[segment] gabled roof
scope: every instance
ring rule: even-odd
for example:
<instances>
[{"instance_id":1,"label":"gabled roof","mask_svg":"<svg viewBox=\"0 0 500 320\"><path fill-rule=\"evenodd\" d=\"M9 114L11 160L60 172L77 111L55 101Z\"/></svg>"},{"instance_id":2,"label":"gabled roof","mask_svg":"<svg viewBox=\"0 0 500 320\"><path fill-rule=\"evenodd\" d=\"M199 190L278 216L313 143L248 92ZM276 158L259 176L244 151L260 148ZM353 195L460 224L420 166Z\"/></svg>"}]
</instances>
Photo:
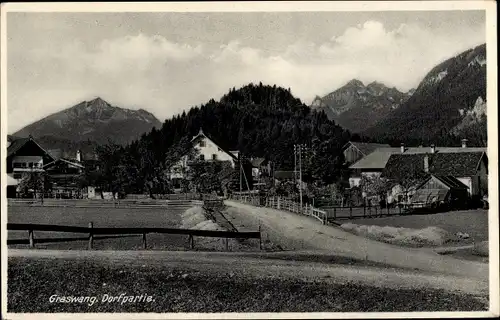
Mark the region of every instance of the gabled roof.
<instances>
[{"instance_id":1,"label":"gabled roof","mask_svg":"<svg viewBox=\"0 0 500 320\"><path fill-rule=\"evenodd\" d=\"M350 169L373 169L382 170L386 166L387 162L392 154L399 152L388 148L380 148L382 149L377 149L368 155L364 157L352 165L351 164Z\"/></svg>"},{"instance_id":2,"label":"gabled roof","mask_svg":"<svg viewBox=\"0 0 500 320\"><path fill-rule=\"evenodd\" d=\"M486 154L483 152L464 152L460 153L445 153L423 154L392 154L387 162L387 164L382 174L385 178L396 179L402 175L416 173L422 174L424 171L424 158L428 156L429 168L428 173L437 176L443 176L464 177L476 175L481 161Z\"/></svg>"},{"instance_id":3,"label":"gabled roof","mask_svg":"<svg viewBox=\"0 0 500 320\"><path fill-rule=\"evenodd\" d=\"M379 148L390 148L390 145L386 144L371 143L359 142L355 142L349 141L345 146L344 144L343 150L344 150L350 145L351 145L360 151L365 156L369 154Z\"/></svg>"},{"instance_id":4,"label":"gabled roof","mask_svg":"<svg viewBox=\"0 0 500 320\"><path fill-rule=\"evenodd\" d=\"M203 138L207 139L213 143L221 150L235 160L238 160L238 156L237 158L232 152L228 151L221 147L213 140L206 135L200 127L200 130L198 134L191 139L191 143L194 144L198 139L202 139Z\"/></svg>"},{"instance_id":5,"label":"gabled roof","mask_svg":"<svg viewBox=\"0 0 500 320\"><path fill-rule=\"evenodd\" d=\"M7 155L8 157L14 154L23 146L24 146L27 141L29 141L29 138L21 138L13 140L12 139L10 146L9 144Z\"/></svg>"},{"instance_id":6,"label":"gabled roof","mask_svg":"<svg viewBox=\"0 0 500 320\"><path fill-rule=\"evenodd\" d=\"M430 147L406 147L404 153L401 153L401 148L379 148L374 151L350 166L350 169L384 169L391 155L429 154L431 150ZM435 147L435 154L451 154L486 153L487 149L486 147L468 147L464 148L460 147Z\"/></svg>"},{"instance_id":7,"label":"gabled roof","mask_svg":"<svg viewBox=\"0 0 500 320\"><path fill-rule=\"evenodd\" d=\"M53 160L55 160L53 156L50 154L42 147L30 136L29 138L20 138L13 140L9 146L8 147L7 153L7 157L9 157L17 153L27 142L32 141L39 148L50 158Z\"/></svg>"},{"instance_id":8,"label":"gabled roof","mask_svg":"<svg viewBox=\"0 0 500 320\"><path fill-rule=\"evenodd\" d=\"M456 178L452 176L443 176L429 175L429 177L422 182L417 188L419 188L426 183L431 179L435 179L437 180L450 189L468 189L468 187L459 180Z\"/></svg>"}]
</instances>

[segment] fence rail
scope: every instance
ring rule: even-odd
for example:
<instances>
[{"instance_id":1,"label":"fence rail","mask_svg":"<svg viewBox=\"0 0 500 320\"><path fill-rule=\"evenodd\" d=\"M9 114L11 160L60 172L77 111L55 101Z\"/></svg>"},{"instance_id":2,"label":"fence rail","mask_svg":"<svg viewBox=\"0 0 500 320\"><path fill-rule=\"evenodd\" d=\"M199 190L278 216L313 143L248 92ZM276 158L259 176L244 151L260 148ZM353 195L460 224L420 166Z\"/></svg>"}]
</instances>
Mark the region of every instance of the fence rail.
<instances>
[{"instance_id":1,"label":"fence rail","mask_svg":"<svg viewBox=\"0 0 500 320\"><path fill-rule=\"evenodd\" d=\"M34 199L8 199L8 206L32 206L55 207L65 207L106 208L174 208L179 206L192 205L198 205L202 204L202 200L154 200L150 199L146 200L137 200L129 199L115 200L91 199L93 200L85 199Z\"/></svg>"},{"instance_id":2,"label":"fence rail","mask_svg":"<svg viewBox=\"0 0 500 320\"><path fill-rule=\"evenodd\" d=\"M263 206L275 209L298 213L314 217L324 223L331 222L338 220L343 220L361 218L373 218L407 214L410 207L403 207L399 206L395 207L367 206L350 206L346 207L338 206L332 206L317 208L309 204L305 204L301 208L299 203L280 197L268 197L231 195L227 199L238 201L257 206Z\"/></svg>"},{"instance_id":3,"label":"fence rail","mask_svg":"<svg viewBox=\"0 0 500 320\"><path fill-rule=\"evenodd\" d=\"M311 205L306 203L306 204L302 206L298 203L281 197L270 197L262 198L258 196L248 196L230 195L228 199L250 204L257 206L262 206L270 208L292 212L309 216L316 218L324 224L328 223L328 215L326 211L316 208Z\"/></svg>"},{"instance_id":4,"label":"fence rail","mask_svg":"<svg viewBox=\"0 0 500 320\"><path fill-rule=\"evenodd\" d=\"M209 237L241 239L259 239L259 245L262 249L261 235L261 231L250 231L244 232L222 231L187 229L147 227L106 227L94 228L91 221L87 227L40 224L29 224L7 223L7 230L18 231L28 230L29 246L34 249L36 240L34 236L34 231L64 232L77 233L88 233L89 249L93 248L94 235L142 235L143 243L143 248L147 250L147 240L146 235L152 233L166 234L189 235L190 248L194 249L194 236L203 237ZM21 240L8 240L6 244L15 244ZM44 239L43 243L51 240ZM59 241L55 237L54 242Z\"/></svg>"},{"instance_id":5,"label":"fence rail","mask_svg":"<svg viewBox=\"0 0 500 320\"><path fill-rule=\"evenodd\" d=\"M351 206L347 207L335 206L331 206L329 207L322 207L321 209L327 212L329 221L330 220L355 219L360 218L373 218L387 216L401 215L407 212L407 208L403 208L399 206L395 207L368 206Z\"/></svg>"}]
</instances>

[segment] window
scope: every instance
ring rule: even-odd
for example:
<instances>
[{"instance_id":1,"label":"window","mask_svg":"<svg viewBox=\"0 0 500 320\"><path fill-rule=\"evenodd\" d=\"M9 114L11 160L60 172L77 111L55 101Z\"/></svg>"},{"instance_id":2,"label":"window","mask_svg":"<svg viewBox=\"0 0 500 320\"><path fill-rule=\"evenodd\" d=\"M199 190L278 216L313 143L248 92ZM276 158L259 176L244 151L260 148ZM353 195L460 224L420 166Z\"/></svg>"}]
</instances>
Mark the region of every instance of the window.
<instances>
[{"instance_id":1,"label":"window","mask_svg":"<svg viewBox=\"0 0 500 320\"><path fill-rule=\"evenodd\" d=\"M203 140L201 140L199 144L200 147L205 147L206 145L205 141Z\"/></svg>"},{"instance_id":2,"label":"window","mask_svg":"<svg viewBox=\"0 0 500 320\"><path fill-rule=\"evenodd\" d=\"M212 154L212 160L217 160L217 155L216 154Z\"/></svg>"},{"instance_id":3,"label":"window","mask_svg":"<svg viewBox=\"0 0 500 320\"><path fill-rule=\"evenodd\" d=\"M22 163L13 163L13 168L22 168Z\"/></svg>"},{"instance_id":4,"label":"window","mask_svg":"<svg viewBox=\"0 0 500 320\"><path fill-rule=\"evenodd\" d=\"M13 176L14 179L21 179L22 177L22 173L14 173Z\"/></svg>"},{"instance_id":5,"label":"window","mask_svg":"<svg viewBox=\"0 0 500 320\"><path fill-rule=\"evenodd\" d=\"M33 162L29 162L28 165L29 168L34 168L34 163Z\"/></svg>"},{"instance_id":6,"label":"window","mask_svg":"<svg viewBox=\"0 0 500 320\"><path fill-rule=\"evenodd\" d=\"M205 160L205 158L203 154L202 153L199 157L200 160L203 161Z\"/></svg>"}]
</instances>

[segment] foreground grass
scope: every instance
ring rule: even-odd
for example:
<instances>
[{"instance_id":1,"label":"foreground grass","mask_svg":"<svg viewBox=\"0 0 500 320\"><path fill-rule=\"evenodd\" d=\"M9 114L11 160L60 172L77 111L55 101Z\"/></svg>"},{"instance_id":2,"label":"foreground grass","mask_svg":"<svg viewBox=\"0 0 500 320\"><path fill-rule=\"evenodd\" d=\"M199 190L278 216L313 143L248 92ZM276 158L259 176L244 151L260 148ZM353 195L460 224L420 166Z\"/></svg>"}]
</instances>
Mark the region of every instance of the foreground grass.
<instances>
[{"instance_id":1,"label":"foreground grass","mask_svg":"<svg viewBox=\"0 0 500 320\"><path fill-rule=\"evenodd\" d=\"M487 309L486 303L471 296L454 294L439 290L417 290L381 288L351 283L338 284L322 282L309 282L280 278L257 279L250 276L241 276L233 274L214 274L190 270L186 268L176 269L160 266L116 266L86 261L55 259L40 260L20 258L10 258L8 272L8 311L13 312L322 312L337 312L440 311L478 311ZM51 295L68 296L96 296L97 302L91 306L87 303L50 303L49 299ZM152 295L152 302L102 302L103 295L118 296L123 293L128 296Z\"/></svg>"}]
</instances>

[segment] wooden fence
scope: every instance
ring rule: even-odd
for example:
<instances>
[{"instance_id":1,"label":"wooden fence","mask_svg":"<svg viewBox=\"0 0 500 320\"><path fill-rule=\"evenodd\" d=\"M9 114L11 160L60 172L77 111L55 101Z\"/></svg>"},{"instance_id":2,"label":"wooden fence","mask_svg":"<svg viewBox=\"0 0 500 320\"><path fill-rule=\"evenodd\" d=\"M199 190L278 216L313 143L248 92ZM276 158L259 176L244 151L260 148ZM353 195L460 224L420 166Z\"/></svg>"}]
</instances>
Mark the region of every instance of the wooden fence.
<instances>
[{"instance_id":1,"label":"wooden fence","mask_svg":"<svg viewBox=\"0 0 500 320\"><path fill-rule=\"evenodd\" d=\"M324 224L328 223L328 215L326 211L316 208L311 205L306 203L301 207L299 203L280 197L268 197L264 198L257 196L248 196L230 195L229 199L257 206L264 206L270 208L292 212L309 216L316 218Z\"/></svg>"},{"instance_id":2,"label":"wooden fence","mask_svg":"<svg viewBox=\"0 0 500 320\"><path fill-rule=\"evenodd\" d=\"M20 231L27 230L30 249L35 247L36 240L34 236L34 231L64 232L75 233L81 233L88 234L88 247L90 251L93 247L94 235L142 235L142 241L143 249L147 249L147 234L155 233L162 234L166 234L189 235L190 248L194 250L194 237L210 237L225 238L227 247L227 239L259 239L259 248L262 249L261 230L257 231L241 232L224 231L202 230L187 229L165 228L132 228L124 227L118 228L106 227L94 228L91 221L88 227L54 225L40 224L29 224L7 223L7 230L12 230ZM25 243L27 240L17 240L7 240L7 245L12 244ZM44 242L59 241L55 238L53 239L44 239Z\"/></svg>"},{"instance_id":3,"label":"wooden fence","mask_svg":"<svg viewBox=\"0 0 500 320\"><path fill-rule=\"evenodd\" d=\"M351 206L347 207L335 206L328 207L322 207L321 209L327 212L328 218L330 221L334 220L368 218L374 218L388 216L401 215L407 212L407 209L400 207L385 207L385 208L378 206L356 206L358 207Z\"/></svg>"},{"instance_id":4,"label":"wooden fence","mask_svg":"<svg viewBox=\"0 0 500 320\"><path fill-rule=\"evenodd\" d=\"M411 208L398 206L396 207L387 207L383 208L379 206L351 206L347 207L337 206L333 206L317 208L305 203L301 209L299 203L280 197L272 197L246 196L232 195L227 199L238 201L257 206L263 206L280 210L303 214L314 217L324 223L331 222L338 220L343 220L365 218L373 218L407 214Z\"/></svg>"},{"instance_id":5,"label":"wooden fence","mask_svg":"<svg viewBox=\"0 0 500 320\"><path fill-rule=\"evenodd\" d=\"M55 207L68 207L91 208L134 208L138 209L157 208L169 208L184 207L187 205L201 205L203 202L199 200L157 200L149 199L139 200L129 199L115 200L93 199L8 199L8 206L32 206Z\"/></svg>"}]
</instances>

